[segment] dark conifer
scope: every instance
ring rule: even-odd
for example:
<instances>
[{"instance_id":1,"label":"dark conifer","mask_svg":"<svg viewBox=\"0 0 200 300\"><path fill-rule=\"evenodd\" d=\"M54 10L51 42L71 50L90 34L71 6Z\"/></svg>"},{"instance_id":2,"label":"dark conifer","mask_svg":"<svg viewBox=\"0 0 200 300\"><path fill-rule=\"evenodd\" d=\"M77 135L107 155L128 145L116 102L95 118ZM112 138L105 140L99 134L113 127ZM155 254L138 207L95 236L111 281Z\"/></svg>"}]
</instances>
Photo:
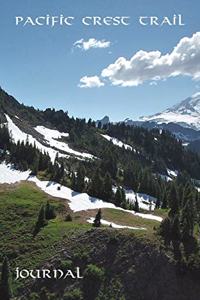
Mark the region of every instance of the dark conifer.
<instances>
[{"instance_id":1,"label":"dark conifer","mask_svg":"<svg viewBox=\"0 0 200 300\"><path fill-rule=\"evenodd\" d=\"M95 217L93 224L94 227L100 227L101 225L101 209L99 209Z\"/></svg>"},{"instance_id":2,"label":"dark conifer","mask_svg":"<svg viewBox=\"0 0 200 300\"><path fill-rule=\"evenodd\" d=\"M7 300L11 299L12 294L11 291L10 278L9 263L7 257L5 257L3 261L1 274L0 289L0 298L3 300Z\"/></svg>"},{"instance_id":3,"label":"dark conifer","mask_svg":"<svg viewBox=\"0 0 200 300\"><path fill-rule=\"evenodd\" d=\"M36 236L42 227L44 227L47 223L45 216L45 212L44 205L42 205L39 211L37 222L36 221L35 227L33 231L33 236Z\"/></svg>"},{"instance_id":4,"label":"dark conifer","mask_svg":"<svg viewBox=\"0 0 200 300\"><path fill-rule=\"evenodd\" d=\"M139 205L137 197L137 195L136 193L135 202L134 208L135 212L139 212Z\"/></svg>"},{"instance_id":5,"label":"dark conifer","mask_svg":"<svg viewBox=\"0 0 200 300\"><path fill-rule=\"evenodd\" d=\"M45 219L47 220L54 219L56 216L55 210L53 205L50 204L48 200L47 203L45 207Z\"/></svg>"},{"instance_id":6,"label":"dark conifer","mask_svg":"<svg viewBox=\"0 0 200 300\"><path fill-rule=\"evenodd\" d=\"M112 180L110 174L107 172L104 178L103 183L103 199L106 201L111 202L113 193L112 188Z\"/></svg>"}]
</instances>

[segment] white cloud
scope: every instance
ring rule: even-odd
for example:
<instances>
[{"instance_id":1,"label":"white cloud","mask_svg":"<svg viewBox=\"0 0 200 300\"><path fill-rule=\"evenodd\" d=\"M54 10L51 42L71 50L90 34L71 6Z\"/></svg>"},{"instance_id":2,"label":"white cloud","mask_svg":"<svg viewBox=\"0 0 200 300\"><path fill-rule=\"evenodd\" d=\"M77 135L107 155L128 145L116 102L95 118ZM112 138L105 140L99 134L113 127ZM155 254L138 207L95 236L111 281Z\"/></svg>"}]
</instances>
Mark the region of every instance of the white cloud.
<instances>
[{"instance_id":1,"label":"white cloud","mask_svg":"<svg viewBox=\"0 0 200 300\"><path fill-rule=\"evenodd\" d=\"M170 77L181 76L190 76L194 80L200 80L200 32L196 32L192 37L185 37L181 39L171 52L163 55L160 51L151 51L149 52L141 50L137 52L132 56L130 60L123 57L118 58L115 62L107 67L101 72L101 76L110 80L111 84L117 86L137 86L147 81L155 82L159 80L164 80Z\"/></svg>"},{"instance_id":2,"label":"white cloud","mask_svg":"<svg viewBox=\"0 0 200 300\"><path fill-rule=\"evenodd\" d=\"M92 48L106 48L110 47L111 43L110 41L106 41L105 39L101 40L96 40L95 38L91 38L86 41L83 39L81 39L75 42L73 45L75 48L79 48L86 51Z\"/></svg>"},{"instance_id":3,"label":"white cloud","mask_svg":"<svg viewBox=\"0 0 200 300\"><path fill-rule=\"evenodd\" d=\"M89 76L85 76L80 79L80 82L78 86L81 88L91 88L104 86L104 84L100 79L98 76L94 76L88 77Z\"/></svg>"}]
</instances>

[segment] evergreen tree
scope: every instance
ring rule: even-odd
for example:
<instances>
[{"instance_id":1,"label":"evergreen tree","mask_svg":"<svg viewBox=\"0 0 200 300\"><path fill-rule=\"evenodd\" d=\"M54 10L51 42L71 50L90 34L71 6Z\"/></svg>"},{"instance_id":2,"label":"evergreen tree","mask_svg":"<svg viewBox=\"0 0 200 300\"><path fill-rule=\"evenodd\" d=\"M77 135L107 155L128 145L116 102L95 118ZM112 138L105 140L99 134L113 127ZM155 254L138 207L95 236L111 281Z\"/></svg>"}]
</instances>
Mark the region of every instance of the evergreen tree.
<instances>
[{"instance_id":1,"label":"evergreen tree","mask_svg":"<svg viewBox=\"0 0 200 300\"><path fill-rule=\"evenodd\" d=\"M182 229L182 233L183 239L189 236L193 236L194 226L195 221L194 208L193 194L191 193L192 194L188 195L188 199L185 205L182 210L181 219Z\"/></svg>"},{"instance_id":2,"label":"evergreen tree","mask_svg":"<svg viewBox=\"0 0 200 300\"><path fill-rule=\"evenodd\" d=\"M136 193L135 202L134 208L135 212L139 212L139 205L137 197L137 195Z\"/></svg>"},{"instance_id":3,"label":"evergreen tree","mask_svg":"<svg viewBox=\"0 0 200 300\"><path fill-rule=\"evenodd\" d=\"M119 207L122 205L122 198L121 189L122 188L118 187L116 192L115 195L115 205Z\"/></svg>"},{"instance_id":4,"label":"evergreen tree","mask_svg":"<svg viewBox=\"0 0 200 300\"><path fill-rule=\"evenodd\" d=\"M162 203L161 207L162 209L166 209L167 207L167 197L166 190L163 191L162 199Z\"/></svg>"},{"instance_id":5,"label":"evergreen tree","mask_svg":"<svg viewBox=\"0 0 200 300\"><path fill-rule=\"evenodd\" d=\"M39 211L38 218L33 231L33 236L36 236L38 232L39 232L41 228L45 226L47 223L45 216L45 212L44 205L42 205Z\"/></svg>"},{"instance_id":6,"label":"evergreen tree","mask_svg":"<svg viewBox=\"0 0 200 300\"><path fill-rule=\"evenodd\" d=\"M170 208L169 215L170 217L174 217L178 212L179 208L179 202L178 195L175 184L173 182L170 189L170 190L167 196L167 200L169 208Z\"/></svg>"},{"instance_id":7,"label":"evergreen tree","mask_svg":"<svg viewBox=\"0 0 200 300\"><path fill-rule=\"evenodd\" d=\"M76 177L74 172L72 172L71 175L71 188L74 190L76 190Z\"/></svg>"},{"instance_id":8,"label":"evergreen tree","mask_svg":"<svg viewBox=\"0 0 200 300\"><path fill-rule=\"evenodd\" d=\"M113 193L112 188L112 180L110 174L107 172L104 178L103 183L103 199L106 201L111 202Z\"/></svg>"},{"instance_id":9,"label":"evergreen tree","mask_svg":"<svg viewBox=\"0 0 200 300\"><path fill-rule=\"evenodd\" d=\"M75 183L76 187L75 190L79 192L83 192L85 188L85 177L86 173L85 168L83 165L80 165L77 171L76 181L76 185Z\"/></svg>"},{"instance_id":10,"label":"evergreen tree","mask_svg":"<svg viewBox=\"0 0 200 300\"><path fill-rule=\"evenodd\" d=\"M188 258L190 254L195 253L197 250L197 243L196 239L193 235L194 231L195 219L195 215L193 193L189 194L188 195L188 201L185 197L184 201L187 201L184 206L181 213L181 220L182 236L182 240L184 247L185 254L187 258Z\"/></svg>"},{"instance_id":11,"label":"evergreen tree","mask_svg":"<svg viewBox=\"0 0 200 300\"><path fill-rule=\"evenodd\" d=\"M38 172L39 165L39 161L38 157L35 157L35 158L32 165L32 170L31 175L32 175L36 176Z\"/></svg>"},{"instance_id":12,"label":"evergreen tree","mask_svg":"<svg viewBox=\"0 0 200 300\"><path fill-rule=\"evenodd\" d=\"M159 229L159 233L163 238L166 246L170 244L171 240L171 224L170 219L171 218L167 217L161 222Z\"/></svg>"},{"instance_id":13,"label":"evergreen tree","mask_svg":"<svg viewBox=\"0 0 200 300\"><path fill-rule=\"evenodd\" d=\"M1 274L0 289L0 298L3 300L7 300L11 299L12 294L11 293L10 278L9 263L7 257L5 257L3 261Z\"/></svg>"},{"instance_id":14,"label":"evergreen tree","mask_svg":"<svg viewBox=\"0 0 200 300\"><path fill-rule=\"evenodd\" d=\"M99 209L95 217L93 224L94 227L100 227L101 225L101 209Z\"/></svg>"},{"instance_id":15,"label":"evergreen tree","mask_svg":"<svg viewBox=\"0 0 200 300\"><path fill-rule=\"evenodd\" d=\"M98 169L96 169L95 173L92 178L90 183L89 184L88 193L92 196L99 198L102 198L103 192L103 180L100 174L100 170Z\"/></svg>"},{"instance_id":16,"label":"evergreen tree","mask_svg":"<svg viewBox=\"0 0 200 300\"><path fill-rule=\"evenodd\" d=\"M50 204L48 200L45 207L45 219L47 220L54 219L56 216L55 210L53 205Z\"/></svg>"},{"instance_id":17,"label":"evergreen tree","mask_svg":"<svg viewBox=\"0 0 200 300\"><path fill-rule=\"evenodd\" d=\"M171 237L173 249L174 254L174 258L179 261L181 260L181 251L180 249L181 239L180 224L178 215L176 215L172 221L171 224Z\"/></svg>"}]
</instances>

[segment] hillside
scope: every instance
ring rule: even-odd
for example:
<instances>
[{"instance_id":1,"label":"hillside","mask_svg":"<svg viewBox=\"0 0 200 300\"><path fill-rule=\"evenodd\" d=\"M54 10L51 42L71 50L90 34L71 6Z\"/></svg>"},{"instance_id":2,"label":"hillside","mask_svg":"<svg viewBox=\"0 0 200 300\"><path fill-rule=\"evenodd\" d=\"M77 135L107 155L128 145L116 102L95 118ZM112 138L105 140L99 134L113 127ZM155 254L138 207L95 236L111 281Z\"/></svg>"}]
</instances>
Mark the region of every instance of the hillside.
<instances>
[{"instance_id":1,"label":"hillside","mask_svg":"<svg viewBox=\"0 0 200 300\"><path fill-rule=\"evenodd\" d=\"M9 262L12 276L7 276L7 287L11 284L16 299L47 300L105 300L109 299L132 300L133 294L136 299L195 299L200 293L197 282L200 266L200 248L198 239L200 223L199 183L200 177L200 158L198 154L186 149L176 137L164 129L148 129L138 126L130 126L123 123L111 124L70 117L67 112L48 109L41 111L21 104L1 89L0 94L0 208L1 219L0 224L3 238L0 243L0 261L2 265L1 274L7 271ZM83 281L69 281L66 287L66 281L40 280L36 281L26 280L13 281L14 271L19 264L23 268L40 268L48 266L64 269L80 265L85 275Z\"/></svg>"},{"instance_id":2,"label":"hillside","mask_svg":"<svg viewBox=\"0 0 200 300\"><path fill-rule=\"evenodd\" d=\"M177 273L177 268L170 253L165 252L164 247L160 248L159 237L155 235L155 229L159 223L140 218L140 225L149 229L145 231L125 230L119 231L113 228L106 228L96 229L86 222L85 215L80 212L72 214L72 221L65 221L66 215L70 212L65 202L48 196L29 183L21 183L14 186L7 185L0 188L0 200L1 228L3 228L3 237L0 243L0 253L6 253L10 261L11 270L14 277L16 265L22 269L43 268L53 268L65 270L69 268L74 268L78 265L85 276L83 280L62 280L52 281L39 279L34 282L29 279L12 281L12 290L18 300L33 299L46 299L83 299L87 300L94 299L134 299L155 299L197 299L200 292L198 282L191 273ZM33 240L31 234L40 204L46 204L47 200L56 207L57 215L56 219L50 220ZM139 226L138 220L133 218L128 219L125 213L115 214L114 212L104 210L102 216L117 223L124 222L125 218L129 225ZM76 298L66 298L73 293L77 293ZM95 215L95 211L90 211L87 217ZM90 270L92 277L85 274ZM89 285L90 289L85 288Z\"/></svg>"}]
</instances>

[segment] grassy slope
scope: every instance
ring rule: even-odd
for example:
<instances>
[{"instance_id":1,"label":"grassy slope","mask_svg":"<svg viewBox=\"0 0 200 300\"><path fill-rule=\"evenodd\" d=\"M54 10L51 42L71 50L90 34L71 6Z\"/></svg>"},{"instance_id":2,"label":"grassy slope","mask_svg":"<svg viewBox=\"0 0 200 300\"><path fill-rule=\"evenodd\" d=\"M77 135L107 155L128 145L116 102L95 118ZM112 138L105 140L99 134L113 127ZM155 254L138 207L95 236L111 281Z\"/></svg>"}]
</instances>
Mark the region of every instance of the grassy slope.
<instances>
[{"instance_id":1,"label":"grassy slope","mask_svg":"<svg viewBox=\"0 0 200 300\"><path fill-rule=\"evenodd\" d=\"M65 215L70 212L66 202L49 196L40 190L33 184L24 182L16 185L4 185L0 186L0 229L1 233L0 246L0 261L2 261L2 255L8 255L13 271L17 266L21 268L35 268L44 264L49 258L53 256L67 244L71 238L83 233L90 229L91 225L86 223L86 219L96 214L95 210L84 212L79 212L73 215L73 222L68 222L64 221ZM153 227L158 225L158 222L135 217L128 213L111 209L102 209L104 219L120 224L125 225L142 227L146 227L148 231L134 231L135 234L142 237L154 237L153 232ZM46 204L47 200L56 207L57 213L57 218L48 222L48 225L41 230L33 240L32 231L38 215L38 212L42 204ZM14 283L14 291L25 283L19 281ZM133 234L133 230L122 230L128 234Z\"/></svg>"},{"instance_id":2,"label":"grassy slope","mask_svg":"<svg viewBox=\"0 0 200 300\"><path fill-rule=\"evenodd\" d=\"M59 248L63 239L73 235L73 233L86 230L91 226L86 224L80 226L78 222L64 222L64 214L68 212L63 201L59 201L48 196L33 185L29 183L23 183L19 185L6 187L1 185L0 190L0 228L1 232L0 247L0 251L1 259L4 254L8 256L13 270L17 265L21 268L34 268L42 264L56 252ZM47 200L55 206L58 214L57 218L48 222L48 225L40 231L38 235L33 240L32 231L41 205L46 204Z\"/></svg>"}]
</instances>

